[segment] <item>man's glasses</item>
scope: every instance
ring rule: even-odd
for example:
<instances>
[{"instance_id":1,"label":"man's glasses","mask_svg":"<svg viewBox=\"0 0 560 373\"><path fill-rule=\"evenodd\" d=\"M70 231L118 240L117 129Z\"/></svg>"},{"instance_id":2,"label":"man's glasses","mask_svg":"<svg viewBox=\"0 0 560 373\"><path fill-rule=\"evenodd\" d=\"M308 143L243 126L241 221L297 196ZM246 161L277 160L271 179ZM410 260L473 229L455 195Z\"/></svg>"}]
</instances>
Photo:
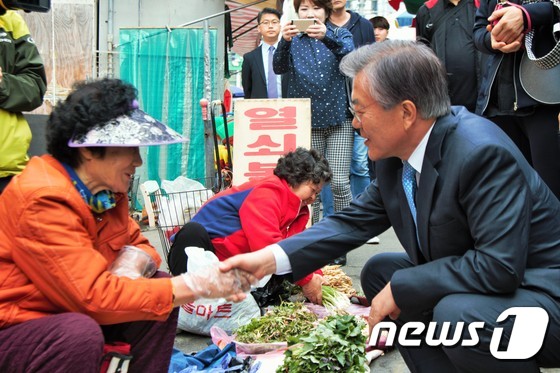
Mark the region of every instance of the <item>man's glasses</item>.
<instances>
[{"instance_id":1,"label":"man's glasses","mask_svg":"<svg viewBox=\"0 0 560 373\"><path fill-rule=\"evenodd\" d=\"M348 106L348 109L354 118L356 118L359 123L361 123L361 119L357 112L355 110L352 106Z\"/></svg>"},{"instance_id":2,"label":"man's glasses","mask_svg":"<svg viewBox=\"0 0 560 373\"><path fill-rule=\"evenodd\" d=\"M350 112L357 120L361 125L362 122L362 120L361 115L362 117L365 113L366 112L362 112L360 113L356 111L352 104L348 106L348 108ZM363 110L367 109L370 106L374 104L372 102L371 104L364 107L361 109Z\"/></svg>"},{"instance_id":3,"label":"man's glasses","mask_svg":"<svg viewBox=\"0 0 560 373\"><path fill-rule=\"evenodd\" d=\"M271 21L265 20L267 21L261 21L259 25L265 26L267 27L271 25L274 27L278 26L280 23L280 21L276 20Z\"/></svg>"}]
</instances>

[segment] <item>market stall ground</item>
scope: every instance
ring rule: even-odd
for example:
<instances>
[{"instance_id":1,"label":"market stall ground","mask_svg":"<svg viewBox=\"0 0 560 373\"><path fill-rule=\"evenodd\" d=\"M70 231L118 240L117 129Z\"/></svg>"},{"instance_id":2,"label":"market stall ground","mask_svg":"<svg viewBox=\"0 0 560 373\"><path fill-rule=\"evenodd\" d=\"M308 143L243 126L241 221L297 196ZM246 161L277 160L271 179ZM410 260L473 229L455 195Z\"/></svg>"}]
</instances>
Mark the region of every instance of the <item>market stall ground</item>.
<instances>
[{"instance_id":1,"label":"market stall ground","mask_svg":"<svg viewBox=\"0 0 560 373\"><path fill-rule=\"evenodd\" d=\"M352 278L355 288L359 291L359 278L362 267L371 256L383 252L387 252L404 251L392 229L391 229L379 236L380 240L380 244L372 245L367 244L362 246L348 254L347 265L343 268L347 275ZM370 367L373 372L380 373L405 373L410 372L406 366L401 356L397 350L394 350L372 361ZM199 351L207 347L211 342L210 338L183 332L176 335L175 344L176 348L188 354ZM158 250L161 255L162 249L162 245L157 230L147 228L142 232ZM541 373L560 373L560 369L556 368L545 369L541 368ZM163 264L161 269L166 270L165 264Z\"/></svg>"},{"instance_id":2,"label":"market stall ground","mask_svg":"<svg viewBox=\"0 0 560 373\"><path fill-rule=\"evenodd\" d=\"M389 230L380 236L380 244L374 245L364 245L349 254L347 264L343 269L352 278L355 289L360 290L359 285L359 278L361 270L364 264L371 256L381 252L399 251L403 250L393 231ZM387 354L378 358L372 362L371 367L373 371L383 373L400 373L409 372L398 351L395 350ZM204 349L211 342L210 338L183 332L176 335L175 347L185 353L189 354ZM162 247L158 233L156 229L149 229L142 232L161 253ZM164 264L161 269L166 269Z\"/></svg>"}]
</instances>

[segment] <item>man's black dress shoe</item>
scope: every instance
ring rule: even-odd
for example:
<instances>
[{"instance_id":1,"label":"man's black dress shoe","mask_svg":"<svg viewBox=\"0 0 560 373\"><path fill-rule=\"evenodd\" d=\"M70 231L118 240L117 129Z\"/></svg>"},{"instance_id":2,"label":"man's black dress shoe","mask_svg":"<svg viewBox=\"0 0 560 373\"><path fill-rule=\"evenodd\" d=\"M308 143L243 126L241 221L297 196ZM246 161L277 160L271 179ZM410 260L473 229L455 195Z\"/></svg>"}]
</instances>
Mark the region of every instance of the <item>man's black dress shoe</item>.
<instances>
[{"instance_id":1,"label":"man's black dress shoe","mask_svg":"<svg viewBox=\"0 0 560 373\"><path fill-rule=\"evenodd\" d=\"M347 256L345 255L342 256L336 259L331 263L334 265L338 265L342 266L346 265L347 261Z\"/></svg>"}]
</instances>

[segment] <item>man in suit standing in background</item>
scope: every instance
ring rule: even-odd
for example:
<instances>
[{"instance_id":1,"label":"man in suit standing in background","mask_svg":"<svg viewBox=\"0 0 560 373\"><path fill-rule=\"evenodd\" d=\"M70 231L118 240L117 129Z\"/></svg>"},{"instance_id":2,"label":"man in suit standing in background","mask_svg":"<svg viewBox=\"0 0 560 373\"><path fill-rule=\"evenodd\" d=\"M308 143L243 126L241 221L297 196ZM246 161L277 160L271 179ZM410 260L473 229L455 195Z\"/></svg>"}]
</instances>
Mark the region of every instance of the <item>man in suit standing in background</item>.
<instances>
[{"instance_id":1,"label":"man in suit standing in background","mask_svg":"<svg viewBox=\"0 0 560 373\"><path fill-rule=\"evenodd\" d=\"M254 50L244 55L242 70L242 84L244 92L244 98L248 99L263 98L282 98L287 96L287 79L282 79L281 75L275 74L272 67L273 54L276 49L281 28L280 22L281 14L278 10L271 8L265 8L257 15L258 30L262 38L262 43Z\"/></svg>"},{"instance_id":2,"label":"man in suit standing in background","mask_svg":"<svg viewBox=\"0 0 560 373\"><path fill-rule=\"evenodd\" d=\"M445 70L436 55L425 45L411 41L391 40L357 49L342 60L340 68L344 74L354 78L352 99L354 118L353 125L366 140L370 158L376 161L377 178L350 206L319 222L303 232L254 253L236 256L220 264L222 272L234 268L245 269L260 278L269 273L292 273L294 281L361 245L369 238L392 227L406 252L387 252L369 258L361 273L361 287L372 305L368 321L370 329L380 322L392 319L397 326L410 322L423 324L421 334L412 336L419 346L397 346L411 372L538 372L540 367L560 367L560 273L560 203L508 136L490 121L471 113L463 107L450 107ZM517 328L515 316L498 323L499 316L518 307L531 307L548 315L548 323L539 339L527 338L526 345L543 344L541 349L523 359L518 356L503 359L495 357L495 353L506 350L510 341L520 342L518 329L531 328L535 323ZM481 321L485 326L476 329L477 344L466 343L470 333L457 334L463 338L452 346L428 342L428 325L433 321L441 331L444 322L450 327L441 338L451 340L459 328ZM494 345L494 332L499 332L499 348Z\"/></svg>"}]
</instances>

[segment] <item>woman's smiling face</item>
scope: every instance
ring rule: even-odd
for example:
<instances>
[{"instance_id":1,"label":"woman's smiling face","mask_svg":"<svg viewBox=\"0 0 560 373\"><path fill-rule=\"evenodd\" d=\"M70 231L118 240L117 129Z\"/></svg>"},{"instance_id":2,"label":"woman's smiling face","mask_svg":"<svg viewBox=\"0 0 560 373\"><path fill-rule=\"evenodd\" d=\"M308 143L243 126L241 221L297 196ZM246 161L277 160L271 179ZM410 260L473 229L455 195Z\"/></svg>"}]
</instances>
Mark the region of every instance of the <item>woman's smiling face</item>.
<instances>
[{"instance_id":1,"label":"woman's smiling face","mask_svg":"<svg viewBox=\"0 0 560 373\"><path fill-rule=\"evenodd\" d=\"M107 147L103 157L93 154L84 148L85 159L79 167L78 174L90 191L95 194L103 190L110 190L117 193L127 193L132 176L135 172L136 168L142 165L142 159L140 155L138 147Z\"/></svg>"}]
</instances>

